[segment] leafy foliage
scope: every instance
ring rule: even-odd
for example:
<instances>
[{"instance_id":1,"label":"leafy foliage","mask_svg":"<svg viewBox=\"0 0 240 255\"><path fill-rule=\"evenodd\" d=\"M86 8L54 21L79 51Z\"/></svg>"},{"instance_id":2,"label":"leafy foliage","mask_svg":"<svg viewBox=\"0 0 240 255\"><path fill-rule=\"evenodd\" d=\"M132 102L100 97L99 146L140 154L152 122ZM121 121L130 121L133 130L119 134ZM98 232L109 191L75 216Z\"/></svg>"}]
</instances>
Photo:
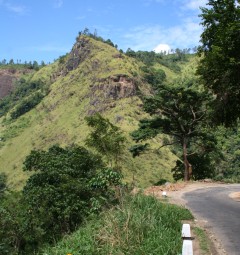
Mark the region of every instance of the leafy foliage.
<instances>
[{"instance_id":1,"label":"leafy foliage","mask_svg":"<svg viewBox=\"0 0 240 255\"><path fill-rule=\"evenodd\" d=\"M17 255L20 250L24 248L27 248L24 239L29 239L31 233L27 233L28 227L27 215L24 212L24 208L25 204L21 200L21 194L18 192L13 192L8 194L7 194L2 198L0 200L0 253L4 255L10 254ZM22 236L25 231L25 238Z\"/></svg>"},{"instance_id":2,"label":"leafy foliage","mask_svg":"<svg viewBox=\"0 0 240 255\"><path fill-rule=\"evenodd\" d=\"M15 119L24 114L32 109L41 102L41 101L44 97L44 95L38 92L25 99L21 102L21 103L17 105L16 110L15 108L13 112L11 112L11 118L14 119Z\"/></svg>"},{"instance_id":3,"label":"leafy foliage","mask_svg":"<svg viewBox=\"0 0 240 255\"><path fill-rule=\"evenodd\" d=\"M204 30L201 36L201 41L202 45L199 49L199 54L203 55L198 68L198 73L201 77L206 87L212 91L217 96L214 104L215 114L214 123L225 123L226 125L230 125L236 122L240 115L240 106L239 101L240 89L240 51L239 47L240 41L239 31L240 17L240 10L239 1L231 0L227 1L223 0L209 0L208 2L209 8L201 8L202 12L201 16Z\"/></svg>"},{"instance_id":4,"label":"leafy foliage","mask_svg":"<svg viewBox=\"0 0 240 255\"><path fill-rule=\"evenodd\" d=\"M163 146L176 143L182 146L183 161L185 166L184 179L188 181L192 173L191 174L192 167L188 159L188 155L196 152L199 148L204 151L209 150L214 148L215 140L204 132L203 125L207 110L207 105L206 103L209 98L209 94L194 87L180 86L170 86L162 85L157 91L154 96L145 98L144 105L144 110L154 117L150 119L145 119L140 121L138 130L132 133L133 140L139 141L149 139L150 139L161 133L169 135L173 138L172 142L167 144L163 144ZM207 144L205 138L209 139Z\"/></svg>"},{"instance_id":5,"label":"leafy foliage","mask_svg":"<svg viewBox=\"0 0 240 255\"><path fill-rule=\"evenodd\" d=\"M130 153L132 153L132 155L135 159L136 156L140 156L140 154L144 152L145 150L146 152L146 150L149 145L150 144L138 144L131 146L129 149ZM134 133L133 134L134 136Z\"/></svg>"},{"instance_id":6,"label":"leafy foliage","mask_svg":"<svg viewBox=\"0 0 240 255\"><path fill-rule=\"evenodd\" d=\"M192 176L191 176L193 180L201 180L207 178L212 178L216 175L215 171L216 167L214 164L215 162L212 157L213 157L212 153L203 153L199 152L201 153L191 155L187 158L193 167L192 172ZM174 179L176 180L180 180L184 178L184 170L182 166L183 162L179 160L177 160L176 165L172 170Z\"/></svg>"},{"instance_id":7,"label":"leafy foliage","mask_svg":"<svg viewBox=\"0 0 240 255\"><path fill-rule=\"evenodd\" d=\"M2 173L0 173L0 200L3 195L7 187L7 178L6 174Z\"/></svg>"},{"instance_id":8,"label":"leafy foliage","mask_svg":"<svg viewBox=\"0 0 240 255\"><path fill-rule=\"evenodd\" d=\"M26 111L26 109L30 107L27 107L35 104L33 103L42 99L39 99L44 97L48 92L48 88L46 84L43 84L43 82L39 80L40 81L30 81L26 80L22 77L17 83L14 90L12 91L10 95L7 96L0 100L0 117L4 115L17 104L19 103L20 104L19 109L16 114L12 114L17 116L21 112L24 112L24 107ZM35 93L36 94L31 96L30 95L35 92ZM23 106L26 105L26 108ZM28 100L29 95L30 96L30 97Z\"/></svg>"},{"instance_id":9,"label":"leafy foliage","mask_svg":"<svg viewBox=\"0 0 240 255\"><path fill-rule=\"evenodd\" d=\"M225 180L228 182L240 182L240 148L239 143L240 145L239 127L233 128L226 128L222 126L220 126L216 129L215 133L218 143L218 149L222 152L216 165L216 174L215 178L218 180Z\"/></svg>"},{"instance_id":10,"label":"leafy foliage","mask_svg":"<svg viewBox=\"0 0 240 255\"><path fill-rule=\"evenodd\" d=\"M88 126L92 128L92 130L86 140L86 145L95 149L99 153L107 159L111 166L116 165L114 166L118 168L120 158L124 148L124 144L126 140L122 133L118 127L113 125L109 120L104 118L98 113L94 115L85 118L87 122Z\"/></svg>"},{"instance_id":11,"label":"leafy foliage","mask_svg":"<svg viewBox=\"0 0 240 255\"><path fill-rule=\"evenodd\" d=\"M167 55L167 52L160 53L156 53L153 51L150 52L146 51L138 51L136 52L129 48L128 48L126 52L127 56L135 58L143 62L146 66L150 67L157 63L167 67L173 71L178 73L181 69L177 64L178 62L187 61L187 55L189 55L190 51L190 49L185 49L183 50L177 49L170 54Z\"/></svg>"},{"instance_id":12,"label":"leafy foliage","mask_svg":"<svg viewBox=\"0 0 240 255\"><path fill-rule=\"evenodd\" d=\"M116 186L121 184L121 175L111 169L105 169L101 158L82 147L73 145L66 148L62 148L57 145L53 145L48 151L32 151L27 157L24 163L24 170L34 172L30 177L25 186L22 193L10 193L1 201L0 218L0 234L1 240L0 251L4 250L4 254L17 254L21 253L26 254L31 254L45 243L52 243L76 229L91 213L98 212L104 206L116 202Z\"/></svg>"},{"instance_id":13,"label":"leafy foliage","mask_svg":"<svg viewBox=\"0 0 240 255\"><path fill-rule=\"evenodd\" d=\"M149 68L145 66L141 69L145 72L144 76L147 82L152 86L154 90L156 90L163 84L166 79L166 75L164 71L161 69L156 69L151 67Z\"/></svg>"}]
</instances>

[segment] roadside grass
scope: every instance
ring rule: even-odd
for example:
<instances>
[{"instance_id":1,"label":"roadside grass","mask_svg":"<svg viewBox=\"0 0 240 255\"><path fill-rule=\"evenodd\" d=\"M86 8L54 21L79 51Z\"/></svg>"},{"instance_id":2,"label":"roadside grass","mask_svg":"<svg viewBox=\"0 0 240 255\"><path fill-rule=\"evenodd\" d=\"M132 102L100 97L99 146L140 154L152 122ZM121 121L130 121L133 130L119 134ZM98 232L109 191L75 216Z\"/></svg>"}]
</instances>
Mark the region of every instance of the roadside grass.
<instances>
[{"instance_id":1,"label":"roadside grass","mask_svg":"<svg viewBox=\"0 0 240 255\"><path fill-rule=\"evenodd\" d=\"M187 209L174 205L163 203L154 197L137 194L139 195L125 197L119 205L109 210L104 212L97 217L93 218L71 235L65 238L53 247L47 247L37 255L61 255L65 254L80 255L86 254L91 255L97 254L102 255L110 254L115 255L139 255L143 254L160 255L175 255L181 253L182 242L181 235L182 220L188 220L194 218Z\"/></svg>"},{"instance_id":2,"label":"roadside grass","mask_svg":"<svg viewBox=\"0 0 240 255\"><path fill-rule=\"evenodd\" d=\"M194 234L196 235L199 242L201 253L203 255L211 254L210 253L210 248L209 239L203 229L202 229L198 227L194 227L193 230Z\"/></svg>"}]
</instances>

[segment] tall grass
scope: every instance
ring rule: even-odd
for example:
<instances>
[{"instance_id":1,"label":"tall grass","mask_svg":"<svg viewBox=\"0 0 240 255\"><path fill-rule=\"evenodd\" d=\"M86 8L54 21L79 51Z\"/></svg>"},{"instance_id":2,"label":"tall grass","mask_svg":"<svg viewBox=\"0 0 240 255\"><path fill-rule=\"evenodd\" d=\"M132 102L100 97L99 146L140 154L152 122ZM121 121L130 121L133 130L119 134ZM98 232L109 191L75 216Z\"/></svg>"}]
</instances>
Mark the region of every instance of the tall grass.
<instances>
[{"instance_id":1,"label":"tall grass","mask_svg":"<svg viewBox=\"0 0 240 255\"><path fill-rule=\"evenodd\" d=\"M40 255L61 255L65 254L80 255L108 255L166 255L175 255L180 253L182 244L181 235L181 220L192 219L191 213L186 209L173 205L162 203L155 198L141 195L135 195L137 196L125 198L120 205L102 214L97 218L93 219L69 237L65 238L53 248L47 247Z\"/></svg>"}]
</instances>

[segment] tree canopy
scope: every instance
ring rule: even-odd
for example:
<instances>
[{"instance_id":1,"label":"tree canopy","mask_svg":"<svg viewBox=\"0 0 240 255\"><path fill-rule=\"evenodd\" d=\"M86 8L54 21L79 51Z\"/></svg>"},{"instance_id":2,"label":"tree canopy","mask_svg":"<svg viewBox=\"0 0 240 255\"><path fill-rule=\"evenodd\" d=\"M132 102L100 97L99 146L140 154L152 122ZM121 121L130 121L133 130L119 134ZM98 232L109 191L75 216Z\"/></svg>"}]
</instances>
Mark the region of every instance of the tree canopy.
<instances>
[{"instance_id":1,"label":"tree canopy","mask_svg":"<svg viewBox=\"0 0 240 255\"><path fill-rule=\"evenodd\" d=\"M219 123L224 123L228 126L236 122L240 115L240 46L240 10L239 1L233 0L209 0L207 4L208 8L201 8L202 13L200 16L202 19L202 23L204 30L201 36L201 45L198 51L202 56L197 73L200 75L205 86L212 91L216 98L214 104L215 113L213 121Z\"/></svg>"},{"instance_id":2,"label":"tree canopy","mask_svg":"<svg viewBox=\"0 0 240 255\"><path fill-rule=\"evenodd\" d=\"M207 113L207 106L206 101L210 99L209 94L193 87L188 87L183 85L172 86L162 85L154 96L145 98L144 103L144 109L153 117L149 119L144 119L140 121L138 130L132 133L133 140L140 141L152 138L161 133L169 135L173 140L168 143L161 146L176 144L181 144L183 160L185 168L184 175L184 180L189 180L192 174L192 166L188 159L189 155L197 152L199 149L203 151L210 150L213 145L212 138L206 131L203 124ZM145 148L137 146L132 152L138 155L140 150Z\"/></svg>"},{"instance_id":3,"label":"tree canopy","mask_svg":"<svg viewBox=\"0 0 240 255\"><path fill-rule=\"evenodd\" d=\"M118 127L112 124L109 120L104 118L98 113L94 115L85 118L89 127L93 128L92 129L86 140L86 145L93 148L105 158L109 162L110 166L119 167L118 163L124 148L124 144L126 140L121 131Z\"/></svg>"},{"instance_id":4,"label":"tree canopy","mask_svg":"<svg viewBox=\"0 0 240 255\"><path fill-rule=\"evenodd\" d=\"M95 154L80 146L76 145L71 145L65 148L58 145L54 145L47 150L33 150L26 158L24 162L24 170L32 172L24 187L22 192L7 192L3 194L6 187L6 179L4 175L0 175L0 254L32 254L41 247L47 243L54 243L65 235L70 233L80 226L89 215L99 212L101 209L117 202L117 186L121 185L122 175L118 172L106 167L100 156Z\"/></svg>"}]
</instances>

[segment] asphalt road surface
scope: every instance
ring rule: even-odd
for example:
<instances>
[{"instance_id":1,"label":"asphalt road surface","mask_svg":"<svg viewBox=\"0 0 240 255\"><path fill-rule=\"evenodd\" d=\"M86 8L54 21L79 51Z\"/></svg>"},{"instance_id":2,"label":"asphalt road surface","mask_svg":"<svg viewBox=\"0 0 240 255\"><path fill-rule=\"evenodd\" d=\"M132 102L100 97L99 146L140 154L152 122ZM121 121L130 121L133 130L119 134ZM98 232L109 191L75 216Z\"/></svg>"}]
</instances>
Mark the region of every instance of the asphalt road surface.
<instances>
[{"instance_id":1,"label":"asphalt road surface","mask_svg":"<svg viewBox=\"0 0 240 255\"><path fill-rule=\"evenodd\" d=\"M183 198L187 201L187 207L190 208L197 219L206 220L206 225L210 230L217 238L221 243L224 249L228 255L240 255L240 202L235 201L231 199L228 195L233 192L240 192L240 184L234 184L232 185L227 185L223 187L201 189L186 193Z\"/></svg>"}]
</instances>

